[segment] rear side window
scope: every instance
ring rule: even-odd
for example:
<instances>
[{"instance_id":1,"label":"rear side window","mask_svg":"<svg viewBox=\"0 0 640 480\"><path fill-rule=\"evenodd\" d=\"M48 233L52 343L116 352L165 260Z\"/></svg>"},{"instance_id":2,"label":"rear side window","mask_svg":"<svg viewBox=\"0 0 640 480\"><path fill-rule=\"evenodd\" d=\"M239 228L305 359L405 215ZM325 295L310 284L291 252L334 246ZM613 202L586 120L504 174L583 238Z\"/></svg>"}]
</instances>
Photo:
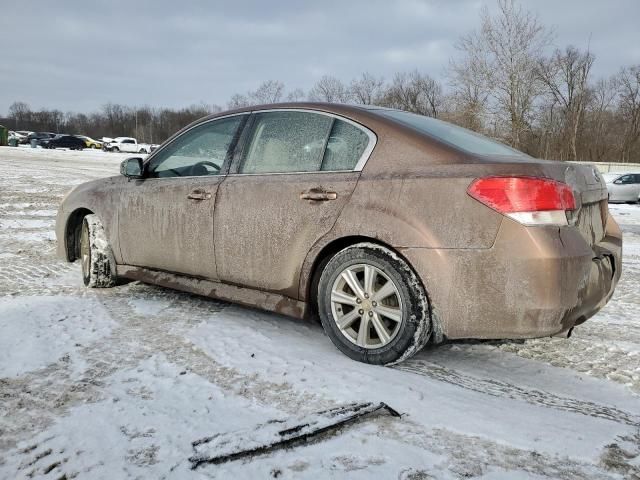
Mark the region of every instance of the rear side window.
<instances>
[{"instance_id":1,"label":"rear side window","mask_svg":"<svg viewBox=\"0 0 640 480\"><path fill-rule=\"evenodd\" d=\"M369 136L359 128L351 124L341 120L335 119L325 151L321 166L321 170L328 171L353 170L359 160L367 147L369 142Z\"/></svg>"},{"instance_id":2,"label":"rear side window","mask_svg":"<svg viewBox=\"0 0 640 480\"><path fill-rule=\"evenodd\" d=\"M244 158L239 173L275 173L319 171L321 165L324 148L328 138L333 121L331 117L313 113L303 112L282 111L278 112L265 112L256 114L250 139L245 149Z\"/></svg>"}]
</instances>

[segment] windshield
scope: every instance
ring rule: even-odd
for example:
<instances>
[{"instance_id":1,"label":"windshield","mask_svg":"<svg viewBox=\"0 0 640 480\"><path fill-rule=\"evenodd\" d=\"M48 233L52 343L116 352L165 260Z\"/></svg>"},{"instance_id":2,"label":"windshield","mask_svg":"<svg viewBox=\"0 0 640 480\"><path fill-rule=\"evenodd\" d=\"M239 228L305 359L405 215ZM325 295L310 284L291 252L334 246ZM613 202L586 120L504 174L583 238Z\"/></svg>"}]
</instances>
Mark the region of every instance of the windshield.
<instances>
[{"instance_id":1,"label":"windshield","mask_svg":"<svg viewBox=\"0 0 640 480\"><path fill-rule=\"evenodd\" d=\"M480 155L503 156L514 156L527 157L529 156L508 146L461 127L429 117L407 112L396 110L377 110L377 113L392 119L437 139L473 154Z\"/></svg>"}]
</instances>

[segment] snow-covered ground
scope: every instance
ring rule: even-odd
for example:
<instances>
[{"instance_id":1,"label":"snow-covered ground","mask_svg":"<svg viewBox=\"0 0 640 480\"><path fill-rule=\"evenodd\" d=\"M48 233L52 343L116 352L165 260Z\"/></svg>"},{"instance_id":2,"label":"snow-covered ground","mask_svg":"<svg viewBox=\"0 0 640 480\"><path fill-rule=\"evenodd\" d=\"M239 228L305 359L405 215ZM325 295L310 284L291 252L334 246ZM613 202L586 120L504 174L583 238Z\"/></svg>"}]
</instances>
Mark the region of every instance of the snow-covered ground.
<instances>
[{"instance_id":1,"label":"snow-covered ground","mask_svg":"<svg viewBox=\"0 0 640 480\"><path fill-rule=\"evenodd\" d=\"M445 479L640 478L640 206L610 206L625 232L624 273L613 301L599 314L575 330L572 337L512 342L458 342L428 349L393 369L354 363L336 350L318 325L138 283L131 283L108 290L89 290L82 287L79 266L59 262L54 255L54 217L59 200L73 185L118 172L120 154L0 148L0 447L0 478L108 479L133 478L317 478ZM313 412L352 402L385 402L404 415L399 419L381 411L294 448L191 470L192 441L221 433L233 445L259 441L272 420L314 419Z\"/></svg>"}]
</instances>

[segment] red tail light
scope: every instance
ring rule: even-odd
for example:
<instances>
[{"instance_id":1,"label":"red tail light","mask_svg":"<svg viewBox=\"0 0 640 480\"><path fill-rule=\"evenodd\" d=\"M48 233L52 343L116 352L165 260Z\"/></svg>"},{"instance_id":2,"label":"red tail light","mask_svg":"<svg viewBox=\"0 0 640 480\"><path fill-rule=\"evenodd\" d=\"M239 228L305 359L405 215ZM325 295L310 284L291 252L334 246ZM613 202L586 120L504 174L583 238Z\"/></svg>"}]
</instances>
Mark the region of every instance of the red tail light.
<instances>
[{"instance_id":1,"label":"red tail light","mask_svg":"<svg viewBox=\"0 0 640 480\"><path fill-rule=\"evenodd\" d=\"M576 209L575 200L572 189L566 184L548 179L528 177L488 177L476 179L468 188L469 195L487 206L520 222L528 225L549 224L567 225L566 211Z\"/></svg>"}]
</instances>

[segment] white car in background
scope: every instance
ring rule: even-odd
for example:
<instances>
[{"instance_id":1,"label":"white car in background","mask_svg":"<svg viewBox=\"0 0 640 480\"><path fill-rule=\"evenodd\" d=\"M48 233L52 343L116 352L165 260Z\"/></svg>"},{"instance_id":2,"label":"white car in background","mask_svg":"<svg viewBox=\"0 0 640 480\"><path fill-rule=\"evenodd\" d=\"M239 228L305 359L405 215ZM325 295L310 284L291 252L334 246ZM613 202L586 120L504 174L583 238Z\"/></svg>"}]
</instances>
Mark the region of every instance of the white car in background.
<instances>
[{"instance_id":1,"label":"white car in background","mask_svg":"<svg viewBox=\"0 0 640 480\"><path fill-rule=\"evenodd\" d=\"M136 139L131 137L116 137L110 142L105 145L105 150L109 151L118 152L136 153L147 154L151 152L151 145L147 144L138 143Z\"/></svg>"},{"instance_id":2,"label":"white car in background","mask_svg":"<svg viewBox=\"0 0 640 480\"><path fill-rule=\"evenodd\" d=\"M626 172L628 173L608 173L603 175L608 190L609 198L609 202L640 202L640 173Z\"/></svg>"},{"instance_id":3,"label":"white car in background","mask_svg":"<svg viewBox=\"0 0 640 480\"><path fill-rule=\"evenodd\" d=\"M10 139L12 137L17 139L19 143L26 143L27 136L33 132L25 131L9 131L9 135Z\"/></svg>"}]
</instances>

